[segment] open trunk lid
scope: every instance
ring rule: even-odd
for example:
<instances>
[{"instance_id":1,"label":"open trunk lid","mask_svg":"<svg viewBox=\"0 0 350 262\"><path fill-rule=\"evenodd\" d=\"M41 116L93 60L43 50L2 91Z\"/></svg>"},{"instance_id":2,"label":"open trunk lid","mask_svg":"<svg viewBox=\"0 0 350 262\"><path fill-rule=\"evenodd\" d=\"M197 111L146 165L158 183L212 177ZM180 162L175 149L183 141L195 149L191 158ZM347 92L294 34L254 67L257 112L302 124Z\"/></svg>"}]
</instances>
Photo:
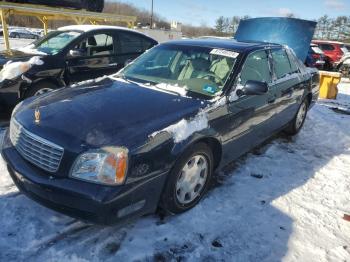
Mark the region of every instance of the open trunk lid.
<instances>
[{"instance_id":1,"label":"open trunk lid","mask_svg":"<svg viewBox=\"0 0 350 262\"><path fill-rule=\"evenodd\" d=\"M242 20L235 35L235 39L238 41L250 41L272 43L286 45L293 49L297 56L301 61L305 62L315 30L317 23L313 21L311 21L293 18L279 17L267 17L265 18L257 18Z\"/></svg>"}]
</instances>

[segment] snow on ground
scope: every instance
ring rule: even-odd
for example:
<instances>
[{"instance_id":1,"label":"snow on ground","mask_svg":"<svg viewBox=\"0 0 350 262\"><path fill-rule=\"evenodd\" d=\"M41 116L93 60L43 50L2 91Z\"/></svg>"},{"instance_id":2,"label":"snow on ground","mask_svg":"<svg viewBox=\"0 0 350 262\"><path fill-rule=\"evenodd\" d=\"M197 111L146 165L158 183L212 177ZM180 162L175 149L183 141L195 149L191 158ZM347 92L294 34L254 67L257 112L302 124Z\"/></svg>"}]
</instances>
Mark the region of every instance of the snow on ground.
<instances>
[{"instance_id":1,"label":"snow on ground","mask_svg":"<svg viewBox=\"0 0 350 262\"><path fill-rule=\"evenodd\" d=\"M87 225L38 205L20 193L13 184L0 157L0 261L166 261L309 261L350 261L350 222L343 220L343 214L350 214L350 116L336 112L324 104L330 101L321 101L311 110L301 133L292 139L279 137L240 160L226 172L220 176L220 183L210 191L205 199L194 209L184 214L166 218L163 222L155 215L146 216L123 226L105 227ZM350 107L350 84L341 84L338 103Z\"/></svg>"},{"instance_id":2,"label":"snow on ground","mask_svg":"<svg viewBox=\"0 0 350 262\"><path fill-rule=\"evenodd\" d=\"M10 45L12 49L22 48L23 47L27 45L28 45L34 41L33 39L16 39L10 38ZM0 51L5 50L5 47L4 40L1 36L0 38Z\"/></svg>"}]
</instances>

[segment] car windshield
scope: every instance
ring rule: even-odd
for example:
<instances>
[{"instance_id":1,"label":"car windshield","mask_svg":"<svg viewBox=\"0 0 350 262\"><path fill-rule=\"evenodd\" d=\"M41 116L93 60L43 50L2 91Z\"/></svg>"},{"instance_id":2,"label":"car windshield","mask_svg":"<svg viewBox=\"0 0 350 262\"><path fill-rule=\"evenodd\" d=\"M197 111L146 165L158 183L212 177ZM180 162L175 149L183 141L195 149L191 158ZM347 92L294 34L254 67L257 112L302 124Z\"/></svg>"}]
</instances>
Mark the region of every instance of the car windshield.
<instances>
[{"instance_id":1,"label":"car windshield","mask_svg":"<svg viewBox=\"0 0 350 262\"><path fill-rule=\"evenodd\" d=\"M78 31L56 31L50 33L45 37L41 39L33 44L29 46L29 48L41 52L51 55L55 55L75 39L82 34Z\"/></svg>"},{"instance_id":2,"label":"car windshield","mask_svg":"<svg viewBox=\"0 0 350 262\"><path fill-rule=\"evenodd\" d=\"M177 90L195 93L211 97L219 94L229 77L235 64L238 53L227 50L195 46L175 45L168 44L155 47L140 57L120 72L117 76L140 83L153 85L162 89L167 89L174 92Z\"/></svg>"}]
</instances>

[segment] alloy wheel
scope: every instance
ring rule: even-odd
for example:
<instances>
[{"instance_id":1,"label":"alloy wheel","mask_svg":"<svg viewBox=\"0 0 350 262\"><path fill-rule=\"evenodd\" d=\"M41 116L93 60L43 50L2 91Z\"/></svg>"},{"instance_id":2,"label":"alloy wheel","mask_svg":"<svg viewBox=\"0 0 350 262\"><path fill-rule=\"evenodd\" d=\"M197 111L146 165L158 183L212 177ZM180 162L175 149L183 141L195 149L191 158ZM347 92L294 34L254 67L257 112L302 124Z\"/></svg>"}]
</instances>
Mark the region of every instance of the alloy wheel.
<instances>
[{"instance_id":1,"label":"alloy wheel","mask_svg":"<svg viewBox=\"0 0 350 262\"><path fill-rule=\"evenodd\" d=\"M187 163L183 167L178 176L176 184L176 196L177 200L181 205L185 205L189 204L195 200L199 196L200 196L205 187L208 178L209 166L207 158L203 155L196 155L191 157Z\"/></svg>"}]
</instances>

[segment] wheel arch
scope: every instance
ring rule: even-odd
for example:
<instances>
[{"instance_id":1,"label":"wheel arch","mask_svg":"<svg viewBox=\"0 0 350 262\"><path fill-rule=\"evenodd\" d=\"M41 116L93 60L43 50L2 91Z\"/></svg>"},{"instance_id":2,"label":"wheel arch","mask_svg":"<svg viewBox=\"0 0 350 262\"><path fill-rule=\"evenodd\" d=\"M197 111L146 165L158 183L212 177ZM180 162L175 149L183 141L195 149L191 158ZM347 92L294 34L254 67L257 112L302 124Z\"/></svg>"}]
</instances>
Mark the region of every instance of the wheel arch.
<instances>
[{"instance_id":1,"label":"wheel arch","mask_svg":"<svg viewBox=\"0 0 350 262\"><path fill-rule=\"evenodd\" d=\"M63 85L57 80L59 79L49 78L42 78L34 81L30 84L28 85L24 88L22 88L21 93L21 97L22 99L25 98L26 94L33 88L38 85L45 84L43 83L48 83L54 85L58 88Z\"/></svg>"},{"instance_id":2,"label":"wheel arch","mask_svg":"<svg viewBox=\"0 0 350 262\"><path fill-rule=\"evenodd\" d=\"M182 143L176 144L172 151L176 155L176 159L175 164L177 160L184 152L185 152L195 145L195 144L202 143L206 144L212 151L214 159L214 169L215 169L220 166L220 165L222 158L223 151L221 142L216 137L210 136L200 136L202 137L197 137L190 139L188 143L184 144Z\"/></svg>"}]
</instances>

